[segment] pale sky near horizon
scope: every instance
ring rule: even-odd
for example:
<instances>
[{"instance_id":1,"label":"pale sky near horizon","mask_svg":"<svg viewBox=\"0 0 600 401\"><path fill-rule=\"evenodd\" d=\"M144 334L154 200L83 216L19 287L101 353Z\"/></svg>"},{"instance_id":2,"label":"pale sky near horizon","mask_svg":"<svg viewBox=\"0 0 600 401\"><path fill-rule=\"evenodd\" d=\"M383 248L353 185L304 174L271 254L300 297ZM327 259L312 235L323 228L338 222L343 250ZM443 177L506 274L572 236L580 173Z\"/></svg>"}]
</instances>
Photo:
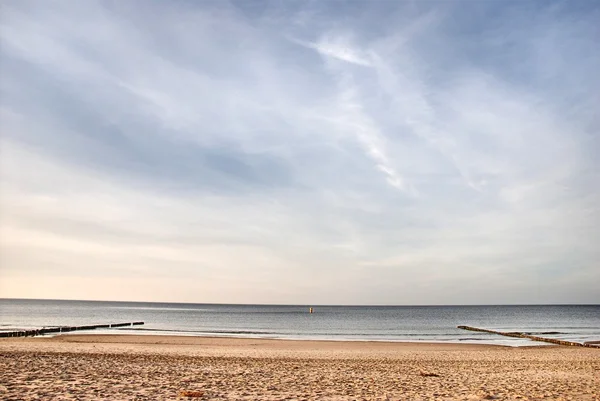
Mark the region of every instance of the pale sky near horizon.
<instances>
[{"instance_id":1,"label":"pale sky near horizon","mask_svg":"<svg viewBox=\"0 0 600 401\"><path fill-rule=\"evenodd\" d=\"M352 1L7 1L0 8L0 297L238 303L393 304L600 303L600 28L600 3L593 1Z\"/></svg>"}]
</instances>

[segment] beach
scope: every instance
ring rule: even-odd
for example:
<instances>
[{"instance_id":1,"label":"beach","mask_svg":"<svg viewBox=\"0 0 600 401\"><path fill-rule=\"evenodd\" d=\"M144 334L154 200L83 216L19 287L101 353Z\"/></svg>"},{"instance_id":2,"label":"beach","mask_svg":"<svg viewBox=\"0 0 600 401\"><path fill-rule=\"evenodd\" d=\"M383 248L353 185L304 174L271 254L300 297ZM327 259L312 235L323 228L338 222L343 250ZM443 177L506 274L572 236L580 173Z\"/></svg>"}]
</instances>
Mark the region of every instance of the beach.
<instances>
[{"instance_id":1,"label":"beach","mask_svg":"<svg viewBox=\"0 0 600 401\"><path fill-rule=\"evenodd\" d=\"M176 400L191 399L214 400L545 400L600 400L600 349L554 346L530 347L507 347L487 345L458 344L282 340L135 335L64 335L50 338L12 338L0 340L0 400Z\"/></svg>"}]
</instances>

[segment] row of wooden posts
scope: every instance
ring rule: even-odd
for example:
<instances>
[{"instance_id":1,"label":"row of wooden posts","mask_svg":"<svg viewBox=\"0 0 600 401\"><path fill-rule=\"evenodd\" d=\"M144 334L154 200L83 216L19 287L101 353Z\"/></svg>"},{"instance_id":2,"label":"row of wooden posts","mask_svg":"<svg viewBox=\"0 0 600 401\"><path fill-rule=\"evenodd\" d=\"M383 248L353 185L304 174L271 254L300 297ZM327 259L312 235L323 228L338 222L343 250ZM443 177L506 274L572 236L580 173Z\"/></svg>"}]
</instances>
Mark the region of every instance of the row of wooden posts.
<instances>
[{"instance_id":1,"label":"row of wooden posts","mask_svg":"<svg viewBox=\"0 0 600 401\"><path fill-rule=\"evenodd\" d=\"M594 344L585 343L581 343L556 339L535 336L524 333L518 332L503 332L486 329L479 328L468 326L461 325L456 328L472 331L488 333L517 338L525 338L537 341L557 344L560 345L572 346L589 347L598 348L598 346Z\"/></svg>"},{"instance_id":2,"label":"row of wooden posts","mask_svg":"<svg viewBox=\"0 0 600 401\"><path fill-rule=\"evenodd\" d=\"M109 324L94 325L78 326L68 326L44 328L40 329L24 330L5 332L0 332L0 337L23 337L36 336L48 334L61 333L84 330L90 330L102 328L115 328L140 325L144 325L144 322L138 322L119 323Z\"/></svg>"}]
</instances>

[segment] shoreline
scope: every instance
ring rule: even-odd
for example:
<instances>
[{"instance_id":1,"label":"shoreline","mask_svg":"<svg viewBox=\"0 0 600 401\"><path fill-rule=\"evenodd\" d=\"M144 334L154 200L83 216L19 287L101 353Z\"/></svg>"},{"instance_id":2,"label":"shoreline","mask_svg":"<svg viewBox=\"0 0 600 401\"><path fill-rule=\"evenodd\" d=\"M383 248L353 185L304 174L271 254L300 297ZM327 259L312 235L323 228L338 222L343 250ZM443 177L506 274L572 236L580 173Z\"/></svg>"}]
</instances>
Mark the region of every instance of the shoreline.
<instances>
[{"instance_id":1,"label":"shoreline","mask_svg":"<svg viewBox=\"0 0 600 401\"><path fill-rule=\"evenodd\" d=\"M161 343L171 343L178 344L187 343L191 344L195 343L214 342L240 342L257 341L267 343L293 343L298 342L311 344L316 343L353 344L371 344L394 345L400 344L407 345L445 345L452 346L457 345L461 347L469 345L476 346L507 347L511 346L499 344L455 342L448 341L444 342L428 341L381 340L359 339L352 340L344 339L285 338L255 337L242 337L207 335L206 336L198 335L158 334L102 333L80 333L78 334L63 334L50 337L36 337L39 338L52 338L67 342L87 342L86 339L92 340L94 338L103 342L142 343L146 344Z\"/></svg>"},{"instance_id":2,"label":"shoreline","mask_svg":"<svg viewBox=\"0 0 600 401\"><path fill-rule=\"evenodd\" d=\"M527 348L556 347L560 345L532 341L526 345L512 345L504 343L500 340L495 343L489 342L470 342L474 340L456 341L423 341L356 339L334 339L326 338L322 339L308 338L244 337L205 335L155 334L113 333L66 333L54 335L27 337L0 338L0 343L14 341L54 341L70 343L113 343L130 344L197 345L210 345L219 344L220 346L251 343L261 344L269 346L279 345L284 349L286 344L295 344L299 347L322 345L318 348L327 348L327 344L331 344L332 348L339 347L357 347L361 345L379 347L421 347L426 348L437 347L441 349L476 348L507 348L512 349Z\"/></svg>"},{"instance_id":3,"label":"shoreline","mask_svg":"<svg viewBox=\"0 0 600 401\"><path fill-rule=\"evenodd\" d=\"M482 344L460 344L341 341L310 341L208 337L131 335L74 334L52 337L0 338L0 398L25 400L56 399L183 400L184 391L202 395L193 399L218 401L227 400L317 400L338 401L354 399L365 400L514 400L566 400L599 401L594 389L600 388L600 354L597 349L577 347L555 346L512 347Z\"/></svg>"},{"instance_id":4,"label":"shoreline","mask_svg":"<svg viewBox=\"0 0 600 401\"><path fill-rule=\"evenodd\" d=\"M330 337L296 337L292 336L278 337L243 335L222 335L210 333L204 334L190 334L179 332L158 332L148 333L129 330L108 332L101 330L89 330L85 332L68 332L37 335L6 337L0 337L0 341L7 339L24 338L36 338L41 339L91 336L123 338L166 338L195 339L254 340L277 341L312 342L355 343L411 344L472 345L506 347L513 348L550 346L559 345L545 342L525 339L504 338L500 335L494 336L495 340L470 338L450 340L419 340L383 338L379 339L366 338ZM589 344L600 343L600 341L593 341ZM130 342L128 339L122 342Z\"/></svg>"}]
</instances>

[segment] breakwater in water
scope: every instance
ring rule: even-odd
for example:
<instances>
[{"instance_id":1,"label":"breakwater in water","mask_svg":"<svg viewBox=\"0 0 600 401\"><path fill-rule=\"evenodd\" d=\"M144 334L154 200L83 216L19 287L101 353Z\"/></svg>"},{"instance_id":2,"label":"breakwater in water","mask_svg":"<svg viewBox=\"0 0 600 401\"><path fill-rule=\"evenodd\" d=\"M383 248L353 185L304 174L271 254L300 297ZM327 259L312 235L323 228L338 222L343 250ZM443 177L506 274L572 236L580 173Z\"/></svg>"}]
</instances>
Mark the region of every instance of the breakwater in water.
<instances>
[{"instance_id":1,"label":"breakwater in water","mask_svg":"<svg viewBox=\"0 0 600 401\"><path fill-rule=\"evenodd\" d=\"M551 343L559 345L587 347L598 348L598 344L586 343L582 343L550 338L536 336L525 333L519 332L504 332L480 328L472 327L471 326L459 325L457 328L470 331L488 333L495 334L508 337L519 338L526 338L535 341Z\"/></svg>"},{"instance_id":2,"label":"breakwater in water","mask_svg":"<svg viewBox=\"0 0 600 401\"><path fill-rule=\"evenodd\" d=\"M76 331L100 329L106 329L143 325L145 322L128 322L126 323L102 324L98 325L70 326L51 327L38 329L9 331L5 332L0 332L0 337L27 337L44 335L49 334L57 334Z\"/></svg>"}]
</instances>

